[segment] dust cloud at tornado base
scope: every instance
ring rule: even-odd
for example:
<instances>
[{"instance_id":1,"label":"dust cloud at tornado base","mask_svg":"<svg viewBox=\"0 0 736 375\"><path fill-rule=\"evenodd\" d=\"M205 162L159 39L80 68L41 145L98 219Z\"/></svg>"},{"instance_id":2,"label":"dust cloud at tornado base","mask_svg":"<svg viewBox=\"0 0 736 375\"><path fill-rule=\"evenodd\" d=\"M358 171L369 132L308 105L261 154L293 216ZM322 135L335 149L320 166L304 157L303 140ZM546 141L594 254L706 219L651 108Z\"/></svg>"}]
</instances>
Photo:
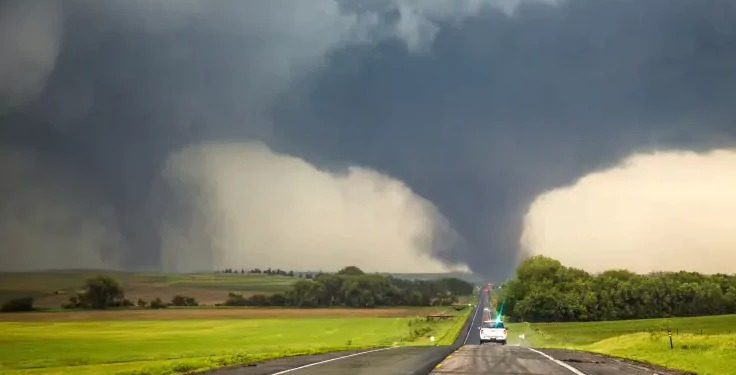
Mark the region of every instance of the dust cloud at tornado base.
<instances>
[{"instance_id":1,"label":"dust cloud at tornado base","mask_svg":"<svg viewBox=\"0 0 736 375\"><path fill-rule=\"evenodd\" d=\"M400 181L366 168L352 167L341 173L323 171L296 157L276 154L261 143L212 143L187 148L171 156L151 194L149 208L165 203L160 225L163 270L174 272L208 271L227 268L267 267L303 270L335 270L348 265L358 265L367 271L398 272L426 272L467 271L465 264L447 265L432 257L433 242L456 241L458 236L432 204L414 193ZM8 199L0 217L0 246L13 252L3 253L2 270L123 268L127 244L122 240L113 210L95 197L95 190L78 182L86 180L42 155L18 151L11 153L2 153L0 189Z\"/></svg>"},{"instance_id":2,"label":"dust cloud at tornado base","mask_svg":"<svg viewBox=\"0 0 736 375\"><path fill-rule=\"evenodd\" d=\"M279 267L284 269L335 270L348 265L358 265L368 272L443 272L451 270L468 270L466 265L446 266L431 256L432 241L451 240L457 236L430 202L418 196L401 182L369 169L352 167L340 175L320 170L296 157L276 154L260 143L226 143L222 144L206 144L186 149L173 156L167 166L165 177L186 186L188 181L196 184L188 201L196 202L194 211L201 215L202 222L193 222L190 227L163 224L163 268L172 271L192 271L230 267Z\"/></svg>"}]
</instances>

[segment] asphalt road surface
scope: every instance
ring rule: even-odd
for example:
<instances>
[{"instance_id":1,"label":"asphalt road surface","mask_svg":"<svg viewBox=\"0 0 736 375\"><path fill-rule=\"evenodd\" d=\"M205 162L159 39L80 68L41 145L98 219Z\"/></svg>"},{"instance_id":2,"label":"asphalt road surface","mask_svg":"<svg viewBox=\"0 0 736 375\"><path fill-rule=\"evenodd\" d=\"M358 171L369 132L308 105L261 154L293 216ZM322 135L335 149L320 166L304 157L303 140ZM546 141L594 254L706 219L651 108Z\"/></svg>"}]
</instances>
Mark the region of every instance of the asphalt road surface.
<instances>
[{"instance_id":1,"label":"asphalt road surface","mask_svg":"<svg viewBox=\"0 0 736 375\"><path fill-rule=\"evenodd\" d=\"M455 350L466 344L479 344L479 328L483 318L483 307L488 306L488 295L482 294L479 303L475 308L470 319L453 345L428 347L424 346L387 348L370 351L342 352L323 355L286 358L246 367L216 370L209 374L214 375L279 375L283 374L296 375L340 375L344 374L355 375L427 375L439 363Z\"/></svg>"},{"instance_id":2,"label":"asphalt road surface","mask_svg":"<svg viewBox=\"0 0 736 375\"><path fill-rule=\"evenodd\" d=\"M253 367L247 367L236 369L214 371L212 375L315 375L369 375L400 374L427 375L437 363L452 352L445 347L401 347L399 348L390 348L366 353L362 352L354 353L352 357L338 357L334 360L320 361L307 361L303 363L296 362L285 359L279 363L271 362Z\"/></svg>"},{"instance_id":3,"label":"asphalt road surface","mask_svg":"<svg viewBox=\"0 0 736 375\"><path fill-rule=\"evenodd\" d=\"M211 375L392 375L461 375L491 374L506 375L646 375L681 375L685 373L647 366L620 359L588 353L549 349L534 349L520 346L493 344L479 345L479 328L483 320L483 308L488 306L488 297L483 294L470 319L454 344L450 346L384 348L367 351L347 351L322 355L285 358L251 366L213 371Z\"/></svg>"},{"instance_id":4,"label":"asphalt road surface","mask_svg":"<svg viewBox=\"0 0 736 375\"><path fill-rule=\"evenodd\" d=\"M460 374L465 375L496 374L543 375L541 374L556 375L650 375L654 374L665 375L684 374L660 368L655 368L620 359L600 355L562 350L547 350L531 349L527 347L494 344L466 345L450 355L433 370L429 375L447 375Z\"/></svg>"}]
</instances>

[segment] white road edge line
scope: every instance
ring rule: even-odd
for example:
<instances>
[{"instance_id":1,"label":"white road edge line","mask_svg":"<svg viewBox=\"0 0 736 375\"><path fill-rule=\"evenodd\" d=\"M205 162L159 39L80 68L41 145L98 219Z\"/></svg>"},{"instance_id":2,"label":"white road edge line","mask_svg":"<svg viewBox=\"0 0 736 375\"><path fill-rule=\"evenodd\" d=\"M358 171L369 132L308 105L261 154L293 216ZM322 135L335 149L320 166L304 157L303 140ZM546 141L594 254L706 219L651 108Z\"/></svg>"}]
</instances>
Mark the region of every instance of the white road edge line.
<instances>
[{"instance_id":1,"label":"white road edge line","mask_svg":"<svg viewBox=\"0 0 736 375\"><path fill-rule=\"evenodd\" d=\"M564 367L572 372L577 375L586 375L586 374L572 366L568 364L558 360L545 353L542 352L531 348L526 348L531 351L541 355L550 360L558 364L559 365Z\"/></svg>"},{"instance_id":2,"label":"white road edge line","mask_svg":"<svg viewBox=\"0 0 736 375\"><path fill-rule=\"evenodd\" d=\"M398 348L396 347L389 347L387 348L380 348L352 354L330 359L322 361L309 364L294 368L285 370L271 374L272 375L279 375L284 374L306 368L343 359L357 356L374 352L381 351Z\"/></svg>"},{"instance_id":3,"label":"white road edge line","mask_svg":"<svg viewBox=\"0 0 736 375\"><path fill-rule=\"evenodd\" d=\"M463 345L466 345L468 339L472 329L478 313L480 309L480 304L481 306L480 302L476 307L476 311L471 322L471 324L468 328L468 331L464 340Z\"/></svg>"}]
</instances>

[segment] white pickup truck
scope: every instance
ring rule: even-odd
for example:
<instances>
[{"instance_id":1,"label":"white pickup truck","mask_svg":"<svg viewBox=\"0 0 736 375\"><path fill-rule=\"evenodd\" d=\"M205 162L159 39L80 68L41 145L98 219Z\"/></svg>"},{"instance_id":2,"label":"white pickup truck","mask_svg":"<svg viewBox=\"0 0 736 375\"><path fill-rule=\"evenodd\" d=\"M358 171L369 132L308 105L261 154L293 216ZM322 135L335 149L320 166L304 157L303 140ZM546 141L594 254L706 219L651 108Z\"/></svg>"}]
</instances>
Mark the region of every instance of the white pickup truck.
<instances>
[{"instance_id":1,"label":"white pickup truck","mask_svg":"<svg viewBox=\"0 0 736 375\"><path fill-rule=\"evenodd\" d=\"M498 342L502 344L502 345L506 345L507 339L507 330L502 322L498 321L485 321L481 324L480 331L480 343L481 345L487 342Z\"/></svg>"}]
</instances>

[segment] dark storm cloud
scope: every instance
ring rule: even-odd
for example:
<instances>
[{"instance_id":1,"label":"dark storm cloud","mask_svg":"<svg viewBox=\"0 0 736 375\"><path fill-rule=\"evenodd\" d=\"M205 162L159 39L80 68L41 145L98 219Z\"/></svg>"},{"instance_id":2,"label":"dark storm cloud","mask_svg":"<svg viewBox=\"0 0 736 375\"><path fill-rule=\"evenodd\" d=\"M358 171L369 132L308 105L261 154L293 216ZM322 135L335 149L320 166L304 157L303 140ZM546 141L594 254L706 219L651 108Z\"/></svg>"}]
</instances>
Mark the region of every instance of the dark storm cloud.
<instances>
[{"instance_id":1,"label":"dark storm cloud","mask_svg":"<svg viewBox=\"0 0 736 375\"><path fill-rule=\"evenodd\" d=\"M589 171L611 164L634 151L656 148L705 148L732 144L736 126L736 5L727 1L569 1L560 6L531 3L518 9L514 18L492 8L468 20L460 27L445 27L438 33L430 57L409 55L401 44L389 41L377 47L347 49L336 53L321 73L306 84L309 102L282 117L279 126L283 138L300 140L290 146L307 155L321 155L375 166L407 181L420 194L431 199L472 244L466 253L453 253L481 272L506 275L516 258L523 214L534 196L547 189L567 183ZM297 119L309 125L289 126Z\"/></svg>"},{"instance_id":2,"label":"dark storm cloud","mask_svg":"<svg viewBox=\"0 0 736 375\"><path fill-rule=\"evenodd\" d=\"M15 169L4 170L3 189L9 192L9 200L23 208L41 211L59 197L53 190L35 189L35 185L84 186L76 191L95 191L108 198L104 205L85 206L85 220L101 224L100 213L111 206L117 220L102 225L122 234L118 246L103 246L114 254L124 253L123 266L158 266L163 257L162 242L197 248L202 254L213 253L220 235L210 227L227 227L211 216L216 204L211 187L223 181L212 182L201 170L187 170L189 163L200 169L208 159L218 159L206 152L182 152L187 157L194 155L195 160L177 157L184 147L200 147L204 141L235 142L253 138L273 143L269 110L277 93L287 90L294 77L303 76L323 64L326 51L345 45L367 43L383 38L399 37L416 50L431 40L432 22L415 13L416 5L398 11L407 15L398 22L379 19L387 4L375 4L369 12L345 13L335 1L218 2L193 0L156 2L71 0L63 3L41 0L4 2L2 14L16 14L14 21L3 23L2 48L7 57L2 66L3 107L2 143L16 159L54 160L65 165L70 172L57 173L51 163L31 163L45 179L30 181ZM26 220L29 227L40 228L35 237L52 239L57 234L76 238L98 259L95 249L111 241L90 240L82 231L36 217L22 217L17 209L4 211L2 220L4 268L13 268L17 252L35 252L13 230ZM64 19L61 32L33 22L46 14ZM420 227L422 219L433 220L432 209L411 209L409 215ZM444 2L428 3L430 13L459 14ZM401 197L410 201L408 207L422 206L394 184L387 184ZM417 237L399 243L426 241L423 228L415 228ZM36 251L36 258L45 268L44 255ZM69 198L72 202L90 194L82 193ZM223 148L215 144L210 151L217 153ZM34 194L18 195L25 187ZM177 233L175 241L167 237L169 232ZM75 206L67 201L57 207ZM214 266L203 261L202 269ZM380 178L372 183L384 184Z\"/></svg>"},{"instance_id":3,"label":"dark storm cloud","mask_svg":"<svg viewBox=\"0 0 736 375\"><path fill-rule=\"evenodd\" d=\"M193 208L157 180L170 154L185 146L209 140L261 139L276 149L325 165L364 165L392 175L435 204L466 240L466 246L440 252L446 259L461 260L485 275L507 275L517 259L523 214L534 196L587 172L611 164L635 150L676 147L702 149L731 143L736 127L736 7L731 1L671 0L570 0L562 2L527 2L510 14L514 1L393 1L355 2L322 1L207 2L73 1L65 3L63 31L36 29L24 35L46 35L43 53L25 54L13 43L2 43L4 56L23 56L0 65L4 116L0 122L2 144L51 156L88 179L87 187L108 198L125 243L106 252L126 252L126 266L158 266L161 244L156 224L164 211L182 221ZM149 205L151 189L163 189L155 205ZM17 68L25 61L36 61L31 72Z\"/></svg>"}]
</instances>

